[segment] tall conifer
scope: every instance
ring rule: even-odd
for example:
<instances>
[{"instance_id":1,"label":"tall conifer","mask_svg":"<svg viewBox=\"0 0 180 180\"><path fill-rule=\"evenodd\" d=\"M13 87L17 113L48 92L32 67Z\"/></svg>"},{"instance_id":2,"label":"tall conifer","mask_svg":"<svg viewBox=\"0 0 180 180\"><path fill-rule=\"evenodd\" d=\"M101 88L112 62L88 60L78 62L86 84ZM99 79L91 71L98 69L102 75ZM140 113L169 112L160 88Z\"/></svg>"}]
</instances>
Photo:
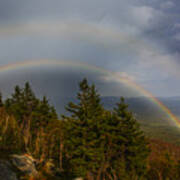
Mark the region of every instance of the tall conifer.
<instances>
[{"instance_id":1,"label":"tall conifer","mask_svg":"<svg viewBox=\"0 0 180 180\"><path fill-rule=\"evenodd\" d=\"M76 98L80 101L77 103L72 103L74 102L69 103L66 109L72 115L67 117L63 117L67 124L67 136L66 147L70 156L71 156L70 161L73 171L76 176L83 176L81 177L90 176L94 176L98 169L100 165L102 153L100 145L99 132L101 127L100 126L99 121L101 117L104 110L100 103L100 99L99 95L96 90L94 85L89 86L87 80L85 79L79 84L80 90Z\"/></svg>"},{"instance_id":2,"label":"tall conifer","mask_svg":"<svg viewBox=\"0 0 180 180\"><path fill-rule=\"evenodd\" d=\"M123 148L121 149L120 150L121 154L120 156L124 161L126 173L131 173L140 177L142 175L146 172L147 157L149 153L149 150L147 141L142 131L141 130L139 125L137 121L134 117L132 113L128 110L128 106L125 102L124 98L121 98L121 102L117 104L117 106L114 110L115 119L118 119L119 123L118 122L119 130L121 138L120 137L119 145Z\"/></svg>"}]
</instances>

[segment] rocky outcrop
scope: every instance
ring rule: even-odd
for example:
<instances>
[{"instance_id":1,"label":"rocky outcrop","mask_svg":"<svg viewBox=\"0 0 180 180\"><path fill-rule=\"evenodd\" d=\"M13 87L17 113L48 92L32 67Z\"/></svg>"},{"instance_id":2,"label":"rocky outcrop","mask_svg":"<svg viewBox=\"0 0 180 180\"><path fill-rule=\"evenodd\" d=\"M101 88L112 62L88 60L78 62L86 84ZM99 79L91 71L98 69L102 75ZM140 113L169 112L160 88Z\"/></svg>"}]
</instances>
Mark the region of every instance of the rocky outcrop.
<instances>
[{"instance_id":1,"label":"rocky outcrop","mask_svg":"<svg viewBox=\"0 0 180 180\"><path fill-rule=\"evenodd\" d=\"M17 178L16 173L12 170L12 166L11 165L8 161L2 160L0 160L0 180L17 180Z\"/></svg>"},{"instance_id":2,"label":"rocky outcrop","mask_svg":"<svg viewBox=\"0 0 180 180\"><path fill-rule=\"evenodd\" d=\"M31 179L36 180L36 179L41 180L39 179L46 180L52 179L54 180L58 179L59 180L62 176L62 172L58 169L60 168L56 168L53 162L54 161L50 159L42 162L40 162L31 156L27 154L21 155L17 155L15 154L10 156L4 160L0 160L0 180L18 180L20 179L27 180Z\"/></svg>"},{"instance_id":3,"label":"rocky outcrop","mask_svg":"<svg viewBox=\"0 0 180 180\"><path fill-rule=\"evenodd\" d=\"M29 179L34 178L34 179L40 175L36 169L36 160L34 159L30 156L25 154L26 155L12 155L4 160L0 160L0 180L17 180L21 177L26 177L26 179Z\"/></svg>"},{"instance_id":4,"label":"rocky outcrop","mask_svg":"<svg viewBox=\"0 0 180 180\"><path fill-rule=\"evenodd\" d=\"M35 167L36 162L37 161L30 156L26 154L24 155L12 155L11 158L11 162L13 166L14 166L20 171L24 174L26 174L28 176L32 177L36 177L38 175L38 171L36 169L36 165Z\"/></svg>"}]
</instances>

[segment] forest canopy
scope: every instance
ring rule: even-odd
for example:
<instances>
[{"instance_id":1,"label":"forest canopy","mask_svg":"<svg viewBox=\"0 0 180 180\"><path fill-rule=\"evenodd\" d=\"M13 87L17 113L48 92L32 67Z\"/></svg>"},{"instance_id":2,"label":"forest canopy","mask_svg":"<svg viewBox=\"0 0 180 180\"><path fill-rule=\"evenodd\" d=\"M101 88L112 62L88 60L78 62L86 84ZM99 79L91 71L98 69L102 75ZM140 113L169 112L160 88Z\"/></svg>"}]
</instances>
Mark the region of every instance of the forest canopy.
<instances>
[{"instance_id":1,"label":"forest canopy","mask_svg":"<svg viewBox=\"0 0 180 180\"><path fill-rule=\"evenodd\" d=\"M115 107L111 110L106 110L101 102L101 98L94 84L90 85L85 78L79 84L79 91L77 94L76 103L70 101L66 107L67 115L58 116L54 107L49 102L45 96L41 99L37 97L31 88L30 84L27 82L23 88L16 86L11 96L4 100L0 95L0 153L8 155L15 154L28 154L38 160L41 168L47 160L51 160L60 174L59 179L73 179L79 177L89 180L126 180L149 179L176 179L180 179L180 164L178 160L173 157L169 152L161 151L152 155L152 151L151 140L146 137L141 129L139 124L133 114L129 110L124 98L122 97ZM41 169L44 179L50 179L48 175ZM56 178L52 174L51 179Z\"/></svg>"}]
</instances>

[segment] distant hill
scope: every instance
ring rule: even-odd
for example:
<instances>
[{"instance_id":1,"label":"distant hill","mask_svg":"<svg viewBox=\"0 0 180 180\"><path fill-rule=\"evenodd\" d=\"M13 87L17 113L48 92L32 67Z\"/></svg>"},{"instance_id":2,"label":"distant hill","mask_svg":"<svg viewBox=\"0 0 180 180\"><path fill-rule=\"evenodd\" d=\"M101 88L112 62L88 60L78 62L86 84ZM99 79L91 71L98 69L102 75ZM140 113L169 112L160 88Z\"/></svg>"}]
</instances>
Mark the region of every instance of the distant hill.
<instances>
[{"instance_id":1,"label":"distant hill","mask_svg":"<svg viewBox=\"0 0 180 180\"><path fill-rule=\"evenodd\" d=\"M178 116L180 116L180 97L179 96L177 97L173 97L163 98L159 98L160 101L169 108L172 112L173 113Z\"/></svg>"},{"instance_id":2,"label":"distant hill","mask_svg":"<svg viewBox=\"0 0 180 180\"><path fill-rule=\"evenodd\" d=\"M136 97L134 98L127 98L125 99L127 104L129 105L129 109L134 113L137 119L140 123L142 128L146 133L146 134L152 138L158 138L164 141L169 142L173 142L179 144L180 144L180 129L174 126L172 122L167 116L165 112L161 111L161 109L153 103L149 101L150 100L144 97ZM168 108L170 109L172 113L178 117L180 117L180 97L171 97L165 98L167 97L156 98L158 99ZM120 97L102 97L102 101L104 105L104 107L108 109L112 109L117 102L119 102Z\"/></svg>"},{"instance_id":3,"label":"distant hill","mask_svg":"<svg viewBox=\"0 0 180 180\"><path fill-rule=\"evenodd\" d=\"M166 113L159 108L152 102L148 99L144 97L134 97L130 98L125 98L126 103L129 105L129 110L133 112L137 120L138 120L141 125L142 129L146 132L146 134L152 138L157 138L161 139L165 141L174 142L178 144L180 144L180 129L174 126L171 120L168 118ZM159 100L167 107L178 117L180 117L180 97L160 97ZM69 101L75 102L77 100L73 97L57 97L53 99L51 99L51 103L54 104L59 114L66 114L65 107ZM120 98L120 97L111 96L101 97L103 106L107 109L111 109L119 102Z\"/></svg>"},{"instance_id":4,"label":"distant hill","mask_svg":"<svg viewBox=\"0 0 180 180\"><path fill-rule=\"evenodd\" d=\"M146 98L144 97L133 97L131 98L125 98L125 99L131 110L140 113L149 113L155 110L157 111L157 107ZM175 114L178 115L180 115L180 97L160 97L156 98L158 99ZM118 97L102 97L102 101L105 106L105 107L109 108L113 106L118 102L120 98ZM143 108L143 112L141 111Z\"/></svg>"},{"instance_id":5,"label":"distant hill","mask_svg":"<svg viewBox=\"0 0 180 180\"><path fill-rule=\"evenodd\" d=\"M160 117L167 118L165 113L160 110L157 106L148 99L144 97L134 97L130 98L125 98L126 103L129 105L129 109L138 117L142 118L150 116L151 117L151 121L156 121L152 119L152 116L158 118ZM159 97L161 98L156 98L158 99L175 114L175 115L180 116L180 97ZM53 97L55 98L51 99L51 103L55 106L59 114L60 113L66 113L64 108L67 104L67 103L71 101L75 103L76 99L75 97ZM102 103L106 109L111 109L119 102L120 98L121 97L111 96L106 96L101 98L102 99ZM157 120L160 121L160 120L161 119Z\"/></svg>"}]
</instances>

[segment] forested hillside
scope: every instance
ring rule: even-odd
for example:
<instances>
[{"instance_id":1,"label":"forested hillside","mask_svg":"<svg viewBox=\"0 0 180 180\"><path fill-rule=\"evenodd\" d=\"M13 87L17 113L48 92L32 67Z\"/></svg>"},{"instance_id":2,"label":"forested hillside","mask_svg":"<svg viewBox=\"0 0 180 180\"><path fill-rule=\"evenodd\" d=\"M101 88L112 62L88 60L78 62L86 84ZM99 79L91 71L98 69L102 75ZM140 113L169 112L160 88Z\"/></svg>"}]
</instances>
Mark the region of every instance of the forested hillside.
<instances>
[{"instance_id":1,"label":"forested hillside","mask_svg":"<svg viewBox=\"0 0 180 180\"><path fill-rule=\"evenodd\" d=\"M128 108L133 114L133 115L141 126L141 128L147 136L153 139L153 138L157 138L167 142L178 144L180 145L180 131L178 127L174 123L161 108L154 104L151 100L146 97L141 96L143 97L125 97L125 103L128 104ZM51 104L54 104L57 110L58 115L59 114L64 114L69 115L70 113L64 108L68 102L71 102L78 103L78 100L74 97L66 97L57 96L55 99L53 96L50 100ZM178 97L162 98L163 97L159 98L156 99L158 99L167 107L169 108L171 112L179 118L180 110L180 102ZM119 101L121 97L111 96L101 96L101 103L105 109L109 110L111 111L116 105Z\"/></svg>"},{"instance_id":2,"label":"forested hillside","mask_svg":"<svg viewBox=\"0 0 180 180\"><path fill-rule=\"evenodd\" d=\"M152 139L146 137L135 116L129 111L128 106L125 102L124 98L121 98L118 103L111 108L111 110L106 108L102 105L101 98L94 85L89 85L85 78L79 85L79 90L75 102L69 102L66 108L67 113L58 117L55 108L49 104L47 97L41 99L37 98L30 86L27 82L23 88L16 86L12 95L7 99L0 98L0 160L9 160L14 154L19 155L25 155L36 160L35 166L37 173L29 175L16 171L18 179L40 180L63 179L70 180L78 177L87 180L153 180L180 179L180 147L172 144L167 143L157 139ZM49 170L50 164L53 168ZM0 173L2 171L0 165Z\"/></svg>"}]
</instances>

